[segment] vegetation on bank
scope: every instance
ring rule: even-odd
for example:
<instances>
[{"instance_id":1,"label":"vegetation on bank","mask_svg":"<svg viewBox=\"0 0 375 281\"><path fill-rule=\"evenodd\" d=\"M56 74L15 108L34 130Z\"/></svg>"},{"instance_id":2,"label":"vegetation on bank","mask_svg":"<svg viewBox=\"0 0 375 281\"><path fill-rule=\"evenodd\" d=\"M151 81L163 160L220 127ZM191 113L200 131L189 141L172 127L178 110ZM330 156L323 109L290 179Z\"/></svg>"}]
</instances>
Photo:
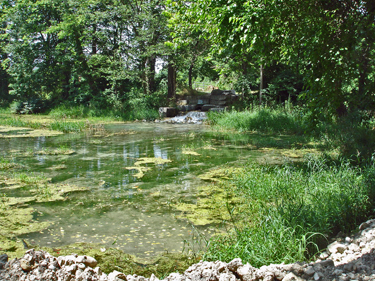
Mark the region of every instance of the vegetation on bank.
<instances>
[{"instance_id":1,"label":"vegetation on bank","mask_svg":"<svg viewBox=\"0 0 375 281\"><path fill-rule=\"evenodd\" d=\"M292 162L267 164L250 162L244 166L240 164L236 167L222 167L215 175L215 183L212 188L208 185L203 193L210 194L205 198L201 198L206 204L202 208L212 208L212 214L219 212L225 220L226 233L215 236L208 240L201 239L205 247L194 245L200 240L187 241L187 254L180 257L173 263L164 256L163 267L154 265L141 266L124 253L111 249L104 253L89 245L76 246L75 251L94 255L106 271L123 269L123 271L145 275L153 273L160 277L176 270L182 271L197 259L228 261L237 257L256 266L273 263L302 261L310 259L328 244L331 237L340 232L347 234L375 212L375 186L374 139L373 121L370 117L364 122L354 114L339 118L321 118L311 122L311 116L301 108L289 105L275 108L255 107L251 110L209 114L209 121L216 130L228 131L232 134L252 134L254 138L254 149L270 149L295 151L299 161ZM28 118L41 118L37 123L48 127L46 117L52 123L56 121L48 115L28 116L23 114L16 123L8 113L2 112L1 122L14 122L7 125L16 126L36 126L34 121L24 121ZM0 168L9 176L11 171L18 168L13 162L3 159ZM14 240L7 238L6 242L20 254L22 246ZM28 176L14 174L10 177L19 182L30 181ZM78 114L74 116L67 110L65 114L70 122L80 122ZM189 207L194 214L186 215L198 219L200 209ZM321 152L314 155L306 153L297 154L302 151L310 151L312 147ZM59 150L47 151L44 153L71 153L65 148ZM56 192L48 187L41 196L50 196ZM58 254L68 253L72 249L68 247L59 250ZM215 204L210 204L210 197L215 198ZM90 119L96 123L99 119ZM129 263L135 266L125 267ZM275 143L276 138L282 140Z\"/></svg>"},{"instance_id":2,"label":"vegetation on bank","mask_svg":"<svg viewBox=\"0 0 375 281\"><path fill-rule=\"evenodd\" d=\"M352 166L345 160L330 163L324 158L311 157L298 165L286 164L279 166L265 166L252 163L246 166L243 172L234 175L232 180L222 182L223 189L240 199L236 205L231 204L227 211L231 216L227 230L227 234L215 237L210 240L203 257L208 260L216 260L229 261L238 257L256 267L273 263L291 263L310 259L327 245L331 237L341 231L345 235L349 235L350 231L354 229L373 212L375 205L375 166L373 162L361 168Z\"/></svg>"},{"instance_id":3,"label":"vegetation on bank","mask_svg":"<svg viewBox=\"0 0 375 281\"><path fill-rule=\"evenodd\" d=\"M275 0L245 1L227 1L226 5L214 0L180 1L137 1L134 7L126 2L93 0L71 1L2 1L0 12L0 107L0 126L6 126L0 133L7 137L31 135L25 128L10 132L8 126L63 132L102 131L100 123L112 121L154 120L158 118L158 107L175 105L178 93L192 95L194 81L210 81L206 92L217 86L233 89L241 95L239 101L230 112L209 114L209 121L216 128L233 133L254 135L251 145L256 148L289 149L320 149L320 157L284 164L277 161L271 165L249 164L242 173L216 183L238 198L238 204L225 206L231 218L227 235L212 238L207 244L206 259L229 259L239 256L255 265L309 258L325 243L326 238L337 233L345 223L345 231L353 229L357 222L374 213L374 168L375 136L374 129L375 85L374 81L375 61L375 7L372 1L283 1L284 5ZM16 170L17 164L0 159L0 170Z\"/></svg>"},{"instance_id":4,"label":"vegetation on bank","mask_svg":"<svg viewBox=\"0 0 375 281\"><path fill-rule=\"evenodd\" d=\"M208 242L204 258L210 260L221 260L228 261L238 257L255 266L273 263L292 262L309 259L324 248L333 236L340 232L347 235L370 216L374 215L375 205L375 141L374 118L367 118L365 122L357 113L338 118L323 118L313 121L298 108L279 108L274 109L260 108L241 112L233 111L220 114L213 113L209 115L210 122L219 130L233 130L243 133L259 133L268 138L273 135L292 134L312 138L323 147L321 156L306 156L304 161L279 165L262 165L249 163L241 173L234 173L231 180L221 181L223 189L241 199L234 205L227 204L227 210L231 217L226 235L214 237Z\"/></svg>"}]
</instances>

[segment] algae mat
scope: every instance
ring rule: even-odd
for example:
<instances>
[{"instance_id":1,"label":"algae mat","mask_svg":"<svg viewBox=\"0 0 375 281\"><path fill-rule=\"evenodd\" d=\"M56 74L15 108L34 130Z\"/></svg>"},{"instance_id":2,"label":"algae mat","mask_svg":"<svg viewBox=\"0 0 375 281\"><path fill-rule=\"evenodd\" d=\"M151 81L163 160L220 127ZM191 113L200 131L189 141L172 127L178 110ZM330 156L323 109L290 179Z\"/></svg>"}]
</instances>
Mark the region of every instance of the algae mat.
<instances>
[{"instance_id":1,"label":"algae mat","mask_svg":"<svg viewBox=\"0 0 375 281\"><path fill-rule=\"evenodd\" d=\"M194 233L197 229L209 238L223 221L228 221L228 206L241 204L235 196L222 187L220 181L231 179L234 173L242 173L234 167L250 162L256 162L268 155L278 157L282 161L286 158L299 160L297 152L282 151L270 146L271 151L254 149L250 135L221 135L206 131L208 127L192 125L179 126L164 124L136 123L108 125L104 128L108 134L96 135L85 133L60 134L53 137L34 137L0 138L0 192L11 198L8 203L21 208L34 208L33 220L42 223L46 222L51 223L46 229L16 237L23 239L32 247L46 246L58 249L76 243L101 243L103 250L113 247L139 257L148 258L167 251L177 253L182 251L187 244L193 245ZM20 131L2 127L1 135L22 135L33 130ZM87 187L87 191L77 193L67 188L72 186ZM14 175L13 180L8 177L2 178L1 174ZM22 182L17 181L16 174ZM43 182L33 183L45 179Z\"/></svg>"},{"instance_id":2,"label":"algae mat","mask_svg":"<svg viewBox=\"0 0 375 281\"><path fill-rule=\"evenodd\" d=\"M0 126L0 138L22 138L27 137L56 136L64 134L61 132L44 129L34 129L23 127Z\"/></svg>"}]
</instances>

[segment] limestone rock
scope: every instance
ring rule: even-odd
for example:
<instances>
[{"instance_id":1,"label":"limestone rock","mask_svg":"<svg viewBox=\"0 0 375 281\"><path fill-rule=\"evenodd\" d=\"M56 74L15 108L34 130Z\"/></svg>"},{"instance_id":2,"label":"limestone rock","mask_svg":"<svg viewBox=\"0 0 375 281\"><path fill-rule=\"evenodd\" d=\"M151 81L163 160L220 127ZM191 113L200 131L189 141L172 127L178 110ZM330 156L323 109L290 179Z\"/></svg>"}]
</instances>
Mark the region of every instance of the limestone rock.
<instances>
[{"instance_id":1,"label":"limestone rock","mask_svg":"<svg viewBox=\"0 0 375 281\"><path fill-rule=\"evenodd\" d=\"M4 254L0 255L0 270L4 268L4 267L8 261L8 257L7 254Z\"/></svg>"},{"instance_id":2,"label":"limestone rock","mask_svg":"<svg viewBox=\"0 0 375 281\"><path fill-rule=\"evenodd\" d=\"M111 272L108 276L108 281L113 281L128 280L126 275L122 273L117 271L115 271Z\"/></svg>"},{"instance_id":3,"label":"limestone rock","mask_svg":"<svg viewBox=\"0 0 375 281\"><path fill-rule=\"evenodd\" d=\"M289 273L281 280L284 281L303 281L305 280L297 276L293 273Z\"/></svg>"},{"instance_id":4,"label":"limestone rock","mask_svg":"<svg viewBox=\"0 0 375 281\"><path fill-rule=\"evenodd\" d=\"M343 244L336 241L332 243L327 247L327 248L329 252L333 254L338 253L342 253L340 254L344 253L344 252L347 248L347 246Z\"/></svg>"}]
</instances>

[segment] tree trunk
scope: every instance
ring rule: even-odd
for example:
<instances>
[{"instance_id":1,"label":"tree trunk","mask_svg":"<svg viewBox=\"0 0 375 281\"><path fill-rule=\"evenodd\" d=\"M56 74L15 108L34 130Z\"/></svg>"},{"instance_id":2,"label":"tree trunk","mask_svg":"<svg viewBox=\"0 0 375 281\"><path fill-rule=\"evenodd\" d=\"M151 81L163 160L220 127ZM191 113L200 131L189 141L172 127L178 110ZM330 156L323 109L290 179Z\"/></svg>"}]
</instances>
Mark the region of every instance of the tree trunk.
<instances>
[{"instance_id":1,"label":"tree trunk","mask_svg":"<svg viewBox=\"0 0 375 281\"><path fill-rule=\"evenodd\" d=\"M369 68L369 57L368 59L369 48L365 48L362 51L359 67L358 89L358 99L359 103L358 105L360 109L365 109L371 104L368 104L368 100L366 96L366 87Z\"/></svg>"},{"instance_id":2,"label":"tree trunk","mask_svg":"<svg viewBox=\"0 0 375 281\"><path fill-rule=\"evenodd\" d=\"M78 60L82 68L81 70L82 70L81 74L86 80L87 81L90 88L91 92L92 95L98 94L99 91L91 72L91 71L87 63L86 56L85 56L81 42L79 31L76 30L74 33L75 51L76 51Z\"/></svg>"},{"instance_id":3,"label":"tree trunk","mask_svg":"<svg viewBox=\"0 0 375 281\"><path fill-rule=\"evenodd\" d=\"M155 73L156 57L157 56L153 55L148 59L149 66L148 81L149 94L155 92L156 88L155 81Z\"/></svg>"},{"instance_id":4,"label":"tree trunk","mask_svg":"<svg viewBox=\"0 0 375 281\"><path fill-rule=\"evenodd\" d=\"M168 67L168 99L171 100L175 98L176 94L176 72L175 65L171 62L169 62Z\"/></svg>"},{"instance_id":5,"label":"tree trunk","mask_svg":"<svg viewBox=\"0 0 375 281\"><path fill-rule=\"evenodd\" d=\"M97 29L96 25L93 25L93 33L92 46L91 55L97 54L97 42L96 33Z\"/></svg>"},{"instance_id":6,"label":"tree trunk","mask_svg":"<svg viewBox=\"0 0 375 281\"><path fill-rule=\"evenodd\" d=\"M194 63L192 63L189 68L188 75L188 84L189 88L193 89L192 88L192 77L193 73Z\"/></svg>"},{"instance_id":7,"label":"tree trunk","mask_svg":"<svg viewBox=\"0 0 375 281\"><path fill-rule=\"evenodd\" d=\"M3 99L8 99L9 90L8 85L9 87L8 79L8 75L5 70L3 70L0 66L0 100Z\"/></svg>"},{"instance_id":8,"label":"tree trunk","mask_svg":"<svg viewBox=\"0 0 375 281\"><path fill-rule=\"evenodd\" d=\"M264 86L263 83L264 68L262 63L260 66L260 82L259 97L260 106L262 102L262 94Z\"/></svg>"}]
</instances>

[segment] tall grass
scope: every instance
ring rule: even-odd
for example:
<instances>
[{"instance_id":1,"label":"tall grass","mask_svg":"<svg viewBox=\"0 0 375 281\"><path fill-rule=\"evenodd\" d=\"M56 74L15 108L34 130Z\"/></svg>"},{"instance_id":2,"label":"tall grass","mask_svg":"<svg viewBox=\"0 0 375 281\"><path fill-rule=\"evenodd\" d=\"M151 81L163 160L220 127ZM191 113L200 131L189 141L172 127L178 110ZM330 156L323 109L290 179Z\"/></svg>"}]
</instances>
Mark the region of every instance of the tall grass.
<instances>
[{"instance_id":1,"label":"tall grass","mask_svg":"<svg viewBox=\"0 0 375 281\"><path fill-rule=\"evenodd\" d=\"M154 120L160 117L157 109L150 108L143 106L136 107L129 110L124 108L120 110L118 109L111 109L109 108L105 109L93 107L89 107L81 105L77 106L72 106L62 105L55 108L51 109L48 115L56 120L67 119L92 118L106 119L109 121L116 121L121 120L125 121L142 120Z\"/></svg>"},{"instance_id":2,"label":"tall grass","mask_svg":"<svg viewBox=\"0 0 375 281\"><path fill-rule=\"evenodd\" d=\"M264 133L280 133L299 134L303 134L307 128L306 121L303 117L303 114L298 110L289 110L280 107L275 109L265 108L254 108L256 109L241 112L235 111L220 113L209 113L209 119L212 125L229 129L234 129L240 131L248 131Z\"/></svg>"},{"instance_id":3,"label":"tall grass","mask_svg":"<svg viewBox=\"0 0 375 281\"><path fill-rule=\"evenodd\" d=\"M81 121L72 122L64 121L56 121L54 122L49 124L48 127L49 129L59 131L66 133L73 132L81 132L86 128L87 124L87 122Z\"/></svg>"},{"instance_id":4,"label":"tall grass","mask_svg":"<svg viewBox=\"0 0 375 281\"><path fill-rule=\"evenodd\" d=\"M284 262L288 263L307 259L317 252L319 247L325 244L325 238L340 231L347 233L355 227L373 211L375 195L375 167L373 162L364 168L353 167L346 161L336 164L329 165L324 159L310 158L306 164L299 167L289 165L264 167L254 164L249 165L244 173L236 176L232 182L226 184L225 188L231 188L246 204L238 205L231 211L233 227L226 235L212 238L204 255L204 259L229 261L234 258L239 257L244 261L256 266L267 264Z\"/></svg>"},{"instance_id":5,"label":"tall grass","mask_svg":"<svg viewBox=\"0 0 375 281\"><path fill-rule=\"evenodd\" d=\"M334 116L323 115L315 119L312 118L311 112L307 111L302 108L289 106L283 107L280 106L275 108L263 108L255 107L251 110L239 112L235 111L220 113L210 113L208 117L211 124L215 127L242 132L256 132L262 134L274 134L297 135L315 139L328 150L337 151L340 156L345 157L358 164L365 162L375 153L375 117L368 115L371 113L358 111L351 112L345 116L338 118Z\"/></svg>"}]
</instances>

